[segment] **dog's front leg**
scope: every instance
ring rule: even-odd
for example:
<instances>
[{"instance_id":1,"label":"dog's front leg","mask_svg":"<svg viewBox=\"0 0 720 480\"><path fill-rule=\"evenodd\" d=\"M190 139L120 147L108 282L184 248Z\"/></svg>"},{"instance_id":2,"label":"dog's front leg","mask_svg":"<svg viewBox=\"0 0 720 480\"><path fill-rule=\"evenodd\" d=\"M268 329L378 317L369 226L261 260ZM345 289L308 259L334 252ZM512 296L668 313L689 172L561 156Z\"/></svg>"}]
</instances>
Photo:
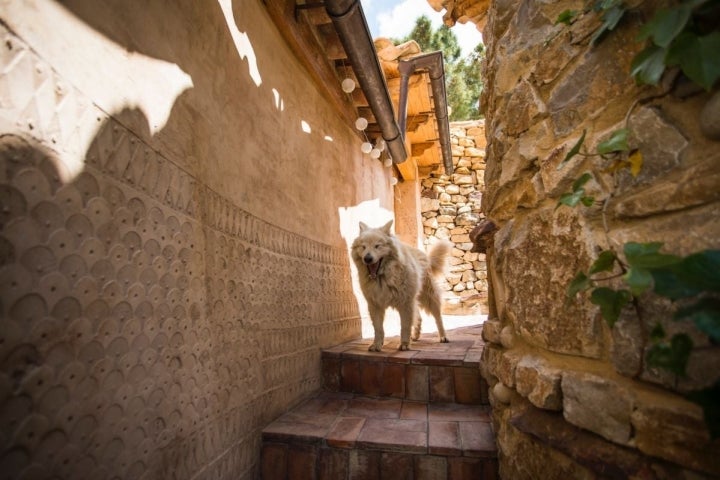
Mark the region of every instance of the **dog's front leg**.
<instances>
[{"instance_id":1,"label":"dog's front leg","mask_svg":"<svg viewBox=\"0 0 720 480\"><path fill-rule=\"evenodd\" d=\"M384 341L384 321L385 309L381 308L376 305L368 304L369 313L373 324L374 332L374 341L368 349L370 351L381 352Z\"/></svg>"},{"instance_id":2,"label":"dog's front leg","mask_svg":"<svg viewBox=\"0 0 720 480\"><path fill-rule=\"evenodd\" d=\"M417 308L413 306L408 306L399 309L401 325L401 341L399 350L409 350L410 346L411 328L413 325L418 314Z\"/></svg>"}]
</instances>

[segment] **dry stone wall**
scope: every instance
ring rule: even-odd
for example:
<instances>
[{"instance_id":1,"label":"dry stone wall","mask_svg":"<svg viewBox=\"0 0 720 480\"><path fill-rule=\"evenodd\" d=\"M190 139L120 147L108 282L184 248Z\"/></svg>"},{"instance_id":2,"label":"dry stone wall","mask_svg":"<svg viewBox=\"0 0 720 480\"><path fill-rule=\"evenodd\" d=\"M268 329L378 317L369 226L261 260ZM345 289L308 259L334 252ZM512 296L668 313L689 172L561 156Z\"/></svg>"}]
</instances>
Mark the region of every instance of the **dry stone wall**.
<instances>
[{"instance_id":1,"label":"dry stone wall","mask_svg":"<svg viewBox=\"0 0 720 480\"><path fill-rule=\"evenodd\" d=\"M639 297L640 315L627 308L612 329L587 297L566 298L567 286L578 271L586 271L602 249L620 250L626 242L664 241L663 251L680 255L720 247L720 169L720 145L704 122L717 115L718 87L710 91L689 87L687 80L678 77L658 87L638 86L630 75L631 60L644 46L637 42L638 25L652 16L657 2L632 2L635 9L597 44L590 44L590 36L603 23L597 11L581 12L582 1L526 2L492 2L483 35L486 45L484 104L488 145L483 212L499 228L487 256L491 300L483 334L488 342L481 367L490 384L494 420L500 451L501 477L511 479L560 478L715 478L720 475L720 440L711 438L699 405L684 398L687 392L711 386L720 379L720 348L689 322L672 322L672 304L649 293ZM627 121L630 147L641 152L645 161L637 178L622 170L614 179L602 157L577 156L559 169L559 164L585 131L585 150L591 152ZM684 377L647 364L647 351L653 346L648 333L659 323L669 335L684 331L694 342ZM593 175L585 190L598 201L591 206L557 207L558 200L585 171ZM581 10L577 19L569 27L555 21L564 10Z\"/></svg>"},{"instance_id":2,"label":"dry stone wall","mask_svg":"<svg viewBox=\"0 0 720 480\"><path fill-rule=\"evenodd\" d=\"M487 279L485 254L473 252L473 243L470 238L470 233L484 216L481 212L481 202L484 185L485 153L484 149L485 143L484 123L480 120L471 122L454 122L450 126L454 173L449 176L437 171L432 173L422 181L421 198L421 212L425 244L430 244L438 240L447 240L454 244L443 286L446 292L444 299L444 312L454 314L484 313L487 302Z\"/></svg>"}]
</instances>

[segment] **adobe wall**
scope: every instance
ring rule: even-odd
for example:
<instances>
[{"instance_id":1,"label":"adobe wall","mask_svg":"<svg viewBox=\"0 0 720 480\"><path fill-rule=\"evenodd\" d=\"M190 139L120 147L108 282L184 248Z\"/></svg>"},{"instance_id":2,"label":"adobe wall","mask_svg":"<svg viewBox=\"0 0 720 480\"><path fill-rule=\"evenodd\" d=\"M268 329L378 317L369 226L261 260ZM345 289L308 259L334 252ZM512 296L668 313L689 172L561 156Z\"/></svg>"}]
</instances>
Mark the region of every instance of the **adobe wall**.
<instances>
[{"instance_id":1,"label":"adobe wall","mask_svg":"<svg viewBox=\"0 0 720 480\"><path fill-rule=\"evenodd\" d=\"M706 92L681 81L656 87L637 86L629 73L631 60L644 46L636 41L639 25L651 17L654 2L643 2L595 46L590 45L590 36L602 23L597 12L587 11L569 26L555 23L561 11L582 8L582 1L492 2L483 36L487 49L483 103L486 117L487 159L483 212L499 227L488 255L488 271L491 283L490 320L484 324L485 346L482 371L490 383L494 422L500 451L500 474L505 479L572 478L708 478L720 475L720 440L711 441L700 406L685 399L684 393L712 386L720 377L720 348L688 321L673 322L671 304L649 292L638 297L640 317L627 307L612 329L584 293L567 299L567 287L578 271L586 271L602 248L622 252L625 242L665 242L662 251L679 255L720 247L720 173L720 142L701 132L713 129L702 121L718 119L718 91ZM642 152L644 163L637 177L622 169L614 179L606 160L596 156L576 156L560 169L560 163L586 130L583 152L592 152L617 129L624 127L626 118L630 129L629 146ZM685 332L694 342L685 377L648 365L647 354L653 343L650 333L659 323L669 336ZM594 175L585 190L597 200L591 206L556 207L560 198L585 171Z\"/></svg>"},{"instance_id":2,"label":"adobe wall","mask_svg":"<svg viewBox=\"0 0 720 480\"><path fill-rule=\"evenodd\" d=\"M346 243L362 214L393 211L388 170L360 153L360 138L339 119L282 40L260 1L150 2L132 10L120 0L54 2L47 0L2 3L0 98L0 395L1 469L7 477L118 478L256 478L261 427L321 385L320 350L360 336L360 315L353 291Z\"/></svg>"}]
</instances>

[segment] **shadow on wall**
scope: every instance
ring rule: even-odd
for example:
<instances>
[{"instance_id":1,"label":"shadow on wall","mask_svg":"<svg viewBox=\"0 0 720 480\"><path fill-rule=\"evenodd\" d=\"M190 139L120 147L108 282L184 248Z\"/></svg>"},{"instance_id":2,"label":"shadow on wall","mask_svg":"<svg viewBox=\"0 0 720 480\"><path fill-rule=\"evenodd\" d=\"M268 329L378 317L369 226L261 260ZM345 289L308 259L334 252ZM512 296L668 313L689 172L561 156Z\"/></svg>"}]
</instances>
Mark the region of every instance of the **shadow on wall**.
<instances>
[{"instance_id":1,"label":"shadow on wall","mask_svg":"<svg viewBox=\"0 0 720 480\"><path fill-rule=\"evenodd\" d=\"M349 332L357 331L357 304L351 295L339 296L333 284L351 283L345 249L329 247L272 225L244 211L202 182L203 160L213 155L188 138L179 143L167 131L204 135L209 122L196 114L216 90L211 77L193 69L185 46L166 41L176 32L193 30L174 19L210 16L205 26L225 23L222 10L191 1L169 7L163 2L148 2L144 16L130 13L123 2L66 2L66 7L86 23L52 17L64 9L54 2L40 1L38 28L21 28L33 42L32 49L4 28L7 67L0 78L12 103L3 103L0 143L0 314L0 429L6 441L0 454L0 470L11 477L58 475L65 478L194 478L253 478L260 428L292 402L320 386L316 363L320 343L341 343ZM67 29L89 32L90 24L106 37L89 40L76 55L76 45L49 42ZM142 84L128 90L115 85L113 74L172 86L156 96ZM21 1L3 5L3 16L21 23L28 20ZM157 24L146 19L162 17L163 8L198 9ZM151 51L137 54L136 32L143 32ZM145 66L157 75L134 77L130 71ZM127 60L119 70L104 70L104 64ZM268 87L260 93L279 106ZM42 25L58 25L57 32L41 31ZM55 49L68 49L71 54L53 56ZM57 58L57 69L40 59ZM223 45L234 49L228 32ZM276 301L278 291L284 292L282 306ZM84 55L98 55L96 66Z\"/></svg>"}]
</instances>

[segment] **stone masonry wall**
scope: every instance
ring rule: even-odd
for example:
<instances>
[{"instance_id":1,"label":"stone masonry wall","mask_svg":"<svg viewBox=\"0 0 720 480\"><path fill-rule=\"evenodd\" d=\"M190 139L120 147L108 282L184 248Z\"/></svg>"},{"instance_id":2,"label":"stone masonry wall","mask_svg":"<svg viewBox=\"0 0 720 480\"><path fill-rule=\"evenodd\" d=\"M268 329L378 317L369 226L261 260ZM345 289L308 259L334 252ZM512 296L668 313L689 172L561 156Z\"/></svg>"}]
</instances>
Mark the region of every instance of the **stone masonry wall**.
<instances>
[{"instance_id":1,"label":"stone masonry wall","mask_svg":"<svg viewBox=\"0 0 720 480\"><path fill-rule=\"evenodd\" d=\"M2 478L125 479L257 479L262 427L321 386L320 350L360 336L360 318L339 214L368 199L389 210L393 199L387 168L360 155L356 133L342 122L288 48L260 2L197 2L193 0L143 3L142 8L129 8L123 0L56 1L30 0L0 4L2 52L0 56L0 470Z\"/></svg>"},{"instance_id":2,"label":"stone masonry wall","mask_svg":"<svg viewBox=\"0 0 720 480\"><path fill-rule=\"evenodd\" d=\"M648 21L658 7L657 2L627 2L633 9L595 45L589 39L602 23L599 12L582 10L584 2L569 0L542 2L524 0L519 2L493 1L483 34L487 49L484 98L488 146L483 212L499 229L487 254L491 293L490 314L483 331L488 344L483 353L483 373L491 385L491 401L500 454L500 473L505 479L626 478L717 478L720 474L720 439L712 440L700 406L684 397L686 393L710 387L720 380L720 347L688 321L672 321L674 306L650 292L638 298L639 314L627 307L612 329L585 293L568 299L567 287L578 271L586 271L601 251L612 248L621 253L625 242L663 242L662 252L680 255L720 247L720 144L717 139L718 87L708 91L696 88L671 69L658 87L637 85L630 75L631 60L645 45L637 41L639 25ZM592 152L618 128L629 127L629 147L643 154L643 168L635 178L625 169L613 175L605 158L578 155L560 169L559 165L585 132L584 152ZM684 376L648 364L647 353L654 343L649 333L659 324L669 336L685 332L694 342ZM589 206L557 207L558 200L585 171L593 175L585 190L597 200ZM559 14L569 9L580 12L570 26L555 22Z\"/></svg>"},{"instance_id":3,"label":"stone masonry wall","mask_svg":"<svg viewBox=\"0 0 720 480\"><path fill-rule=\"evenodd\" d=\"M456 314L485 313L487 302L487 279L485 254L472 252L473 245L469 235L472 230L483 217L481 207L482 192L484 188L485 154L485 137L484 124L481 120L471 122L453 122L450 126L454 171L454 175L448 176L438 171L432 173L422 181L421 198L422 223L426 246L437 239L448 240L454 244L445 281L442 285L446 292L444 299L444 313Z\"/></svg>"}]
</instances>

